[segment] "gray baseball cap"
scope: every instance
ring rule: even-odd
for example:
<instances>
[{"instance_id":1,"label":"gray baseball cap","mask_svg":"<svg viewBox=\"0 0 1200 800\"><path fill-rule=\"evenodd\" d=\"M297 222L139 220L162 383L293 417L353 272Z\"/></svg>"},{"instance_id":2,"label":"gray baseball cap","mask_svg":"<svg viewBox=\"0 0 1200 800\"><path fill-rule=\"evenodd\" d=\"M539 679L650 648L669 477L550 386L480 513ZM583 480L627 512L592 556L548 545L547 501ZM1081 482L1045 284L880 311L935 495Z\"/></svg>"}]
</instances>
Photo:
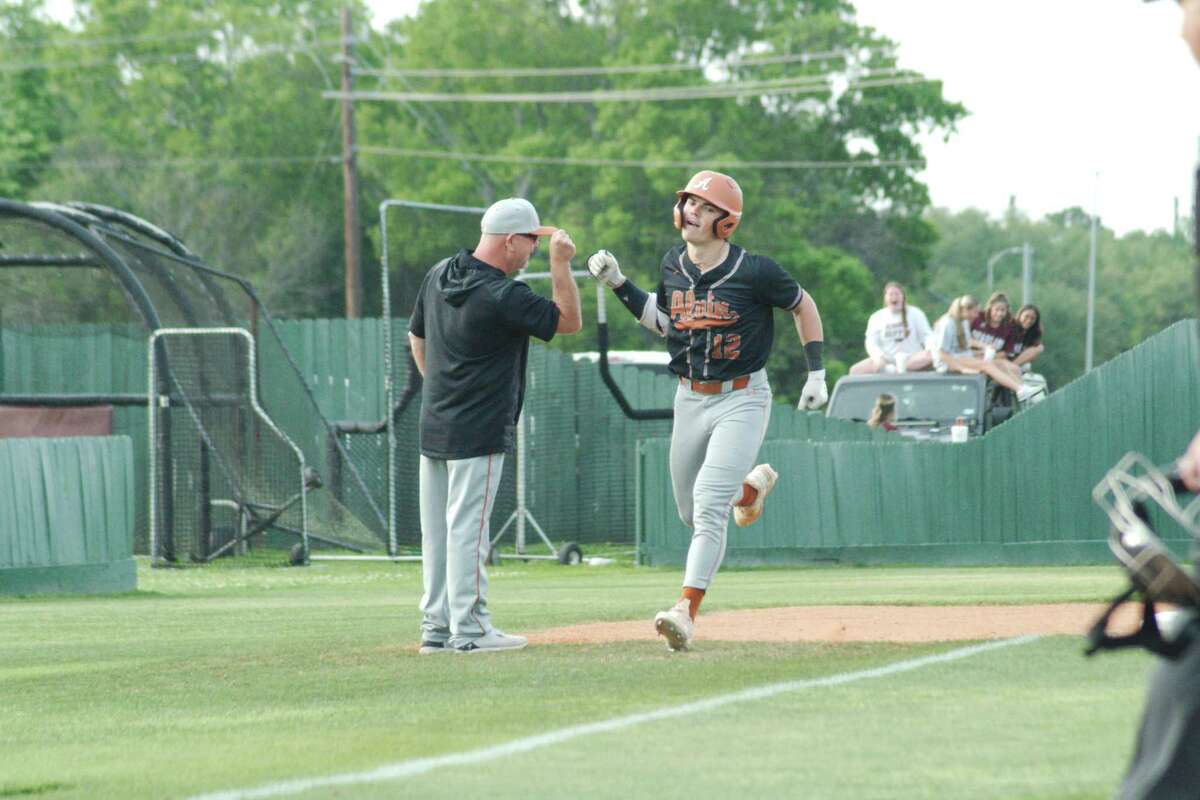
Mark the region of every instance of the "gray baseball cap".
<instances>
[{"instance_id":1,"label":"gray baseball cap","mask_svg":"<svg viewBox=\"0 0 1200 800\"><path fill-rule=\"evenodd\" d=\"M481 221L481 233L502 235L513 234L532 234L538 236L548 236L554 233L557 228L541 225L535 207L528 201L521 198L508 198L496 202L485 211Z\"/></svg>"}]
</instances>

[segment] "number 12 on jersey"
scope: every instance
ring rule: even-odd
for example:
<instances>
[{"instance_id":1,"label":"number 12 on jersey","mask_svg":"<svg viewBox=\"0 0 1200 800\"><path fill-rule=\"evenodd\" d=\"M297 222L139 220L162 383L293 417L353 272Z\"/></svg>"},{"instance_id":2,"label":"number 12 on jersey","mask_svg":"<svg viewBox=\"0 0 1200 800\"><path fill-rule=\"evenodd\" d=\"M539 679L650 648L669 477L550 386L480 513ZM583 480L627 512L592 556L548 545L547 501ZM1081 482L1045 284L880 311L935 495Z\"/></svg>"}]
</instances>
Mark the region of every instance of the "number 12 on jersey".
<instances>
[{"instance_id":1,"label":"number 12 on jersey","mask_svg":"<svg viewBox=\"0 0 1200 800\"><path fill-rule=\"evenodd\" d=\"M711 345L709 349L709 358L715 360L719 359L734 360L740 356L740 334L715 334L712 338Z\"/></svg>"}]
</instances>

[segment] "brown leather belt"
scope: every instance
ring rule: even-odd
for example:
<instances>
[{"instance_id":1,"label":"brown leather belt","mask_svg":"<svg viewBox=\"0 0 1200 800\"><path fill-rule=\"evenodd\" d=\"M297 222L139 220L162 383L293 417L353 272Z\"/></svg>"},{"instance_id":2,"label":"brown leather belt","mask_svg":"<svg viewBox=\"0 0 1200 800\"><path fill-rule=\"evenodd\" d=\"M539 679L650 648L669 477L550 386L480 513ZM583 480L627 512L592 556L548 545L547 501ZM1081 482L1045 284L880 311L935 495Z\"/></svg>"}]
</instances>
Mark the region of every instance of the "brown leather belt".
<instances>
[{"instance_id":1,"label":"brown leather belt","mask_svg":"<svg viewBox=\"0 0 1200 800\"><path fill-rule=\"evenodd\" d=\"M744 375L729 381L710 381L690 380L680 376L680 383L697 393L713 395L746 388L750 382L750 375Z\"/></svg>"}]
</instances>

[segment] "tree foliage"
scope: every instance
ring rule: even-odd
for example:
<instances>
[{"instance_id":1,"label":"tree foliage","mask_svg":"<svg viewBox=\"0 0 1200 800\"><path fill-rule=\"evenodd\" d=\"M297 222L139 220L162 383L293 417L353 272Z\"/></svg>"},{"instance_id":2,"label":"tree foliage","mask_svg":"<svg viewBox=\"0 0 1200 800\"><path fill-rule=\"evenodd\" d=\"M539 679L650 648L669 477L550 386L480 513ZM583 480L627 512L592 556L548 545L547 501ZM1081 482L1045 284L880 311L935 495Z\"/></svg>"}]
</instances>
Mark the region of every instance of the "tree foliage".
<instances>
[{"instance_id":1,"label":"tree foliage","mask_svg":"<svg viewBox=\"0 0 1200 800\"><path fill-rule=\"evenodd\" d=\"M547 220L571 230L583 257L600 246L613 250L638 282L649 286L662 253L679 239L670 222L674 193L697 168L732 163L814 162L841 166L726 167L746 190L746 215L735 241L778 260L812 293L823 313L833 370L857 354L863 323L887 278L920 284L934 244L926 187L916 177L923 163L919 134L951 131L966 111L944 97L940 82L898 67L891 42L856 22L851 3L843 0L426 0L414 16L368 31L361 3L354 3L357 66L396 69L675 65L681 68L559 76L357 76L357 89L462 93L667 89L803 78L820 79L805 92L657 102L515 103L357 103L368 310L379 307L373 266L380 243L373 211L387 196L478 207L510 194L530 197ZM338 107L320 93L336 86L339 0L270 1L86 0L69 27L47 22L38 0L22 0L0 14L0 41L31 44L19 57L6 46L0 65L39 61L38 70L0 72L0 130L20 132L0 139L0 193L36 199L84 199L128 209L173 231L211 263L253 279L277 313L336 316L343 307L340 164L315 158L338 154ZM397 220L398 285L409 286L452 245L445 236L423 236ZM790 319L780 318L775 383L785 398L798 395L803 361ZM613 327L616 346L646 346L631 319ZM557 346L587 348L591 343L576 336ZM769 60L800 53L814 56L804 60ZM400 291L395 314L408 312ZM451 247L473 246L466 234Z\"/></svg>"},{"instance_id":2,"label":"tree foliage","mask_svg":"<svg viewBox=\"0 0 1200 800\"><path fill-rule=\"evenodd\" d=\"M1042 310L1046 350L1036 363L1036 370L1046 375L1053 387L1059 387L1082 374L1085 363L1088 270L1091 216L1080 208L1069 208L1034 222L1013 208L999 221L973 209L955 213L937 209L928 216L939 236L931 259L928 284L912 293L932 319L943 314L951 298L968 292L983 300L987 296L986 262L994 253L1028 242L1034 248L1032 300ZM1147 233L1138 231L1120 237L1100 223L1098 234L1093 363L1097 366L1174 322L1194 315L1191 243L1182 235L1162 231ZM1022 301L1021 256L1015 255L999 259L994 266L995 290L1006 292L1015 309Z\"/></svg>"},{"instance_id":3,"label":"tree foliage","mask_svg":"<svg viewBox=\"0 0 1200 800\"><path fill-rule=\"evenodd\" d=\"M883 276L918 277L933 245L933 231L921 216L929 203L926 188L915 177L922 159L916 132L952 129L964 108L945 99L936 80L840 91L836 81L813 93L733 99L567 105L375 104L365 105L360 130L366 139L409 149L426 148L512 156L514 164L442 159L373 157L366 162L374 179L399 195L448 203L487 203L507 195L529 196L549 221L569 228L584 254L603 246L615 253L634 280L652 287L662 252L679 241L670 221L674 194L697 168L727 162L825 162L908 161L908 166L777 169L729 168L744 188L747 207L735 240L778 261L814 294L825 320L834 376L858 338ZM565 13L566 4L554 0L432 1L392 29L397 41L386 57L393 67L493 68L676 63L697 69L581 77L404 78L386 83L391 89L448 92L588 91L606 89L699 86L721 80L768 80L800 76L844 78L897 69L888 41L855 23L850 4L834 0L781 3L768 0L651 2L647 0L587 0L579 17ZM780 318L773 379L784 397L795 398L803 381L803 356L789 318ZM798 52L852 54L801 63L729 66L722 75L701 65ZM563 166L520 161L527 157L648 162L629 167ZM627 318L612 326L616 346L646 347L646 334ZM423 272L442 253L430 252L402 266Z\"/></svg>"}]
</instances>

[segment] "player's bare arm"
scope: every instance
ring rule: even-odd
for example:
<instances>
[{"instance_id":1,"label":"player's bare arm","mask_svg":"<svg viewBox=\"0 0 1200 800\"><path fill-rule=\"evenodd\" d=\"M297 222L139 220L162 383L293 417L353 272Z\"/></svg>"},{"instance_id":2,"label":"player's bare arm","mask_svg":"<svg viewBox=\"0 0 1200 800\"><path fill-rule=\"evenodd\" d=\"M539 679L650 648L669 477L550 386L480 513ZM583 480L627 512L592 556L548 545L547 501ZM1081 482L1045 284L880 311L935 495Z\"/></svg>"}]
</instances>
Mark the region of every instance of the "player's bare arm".
<instances>
[{"instance_id":1,"label":"player's bare arm","mask_svg":"<svg viewBox=\"0 0 1200 800\"><path fill-rule=\"evenodd\" d=\"M616 257L607 250L599 250L587 259L588 270L597 281L611 288L622 303L639 322L644 327L660 336L666 336L667 316L658 309L656 296L644 291L622 274Z\"/></svg>"},{"instance_id":2,"label":"player's bare arm","mask_svg":"<svg viewBox=\"0 0 1200 800\"><path fill-rule=\"evenodd\" d=\"M559 309L560 315L556 333L573 334L582 330L582 317L580 299L578 288L571 273L571 260L576 252L576 247L566 230L559 229L551 235L549 257L552 288L552 300Z\"/></svg>"},{"instance_id":3,"label":"player's bare arm","mask_svg":"<svg viewBox=\"0 0 1200 800\"><path fill-rule=\"evenodd\" d=\"M822 321L816 303L809 294L805 293L800 302L792 311L795 325L800 339L804 347L809 369L808 377L802 390L799 405L800 410L814 410L823 406L828 399L828 393L822 359L824 338Z\"/></svg>"},{"instance_id":4,"label":"player's bare arm","mask_svg":"<svg viewBox=\"0 0 1200 800\"><path fill-rule=\"evenodd\" d=\"M425 339L416 336L410 332L408 335L413 359L420 374L425 377Z\"/></svg>"}]
</instances>

